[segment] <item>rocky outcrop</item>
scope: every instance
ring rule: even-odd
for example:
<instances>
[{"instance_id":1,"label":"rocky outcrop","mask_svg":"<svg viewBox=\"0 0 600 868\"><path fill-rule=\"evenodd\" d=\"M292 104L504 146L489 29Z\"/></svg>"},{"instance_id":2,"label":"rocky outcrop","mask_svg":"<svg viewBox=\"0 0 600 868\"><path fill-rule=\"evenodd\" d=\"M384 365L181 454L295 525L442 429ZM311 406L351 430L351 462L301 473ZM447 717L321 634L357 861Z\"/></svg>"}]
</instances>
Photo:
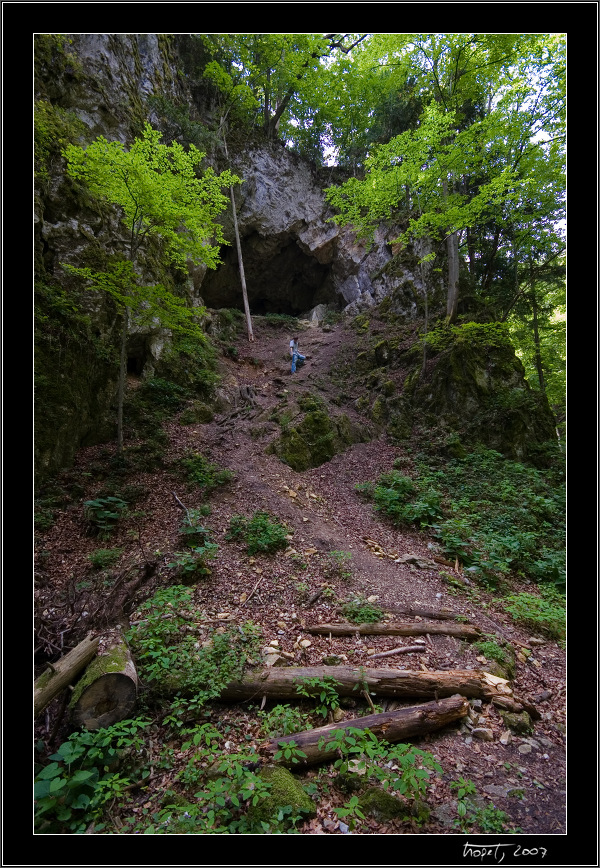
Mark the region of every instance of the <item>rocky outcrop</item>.
<instances>
[{"instance_id":1,"label":"rocky outcrop","mask_svg":"<svg viewBox=\"0 0 600 868\"><path fill-rule=\"evenodd\" d=\"M353 313L380 301L402 280L413 279L407 269L392 275L384 271L392 256L390 242L398 233L397 229L380 229L371 248L356 240L352 231L338 227L331 220L333 213L327 206L322 186L310 164L277 144L266 144L232 157L233 169L245 181L236 191L239 229L242 240L242 254L251 310L258 315L270 312L302 315L319 304L329 305L337 310L346 309ZM240 287L236 250L233 246L222 252L223 264L216 272L204 274L197 288L209 307L231 307L240 305ZM404 312L408 316L416 314L416 306L410 301ZM233 241L233 230L226 219L226 235Z\"/></svg>"}]
</instances>

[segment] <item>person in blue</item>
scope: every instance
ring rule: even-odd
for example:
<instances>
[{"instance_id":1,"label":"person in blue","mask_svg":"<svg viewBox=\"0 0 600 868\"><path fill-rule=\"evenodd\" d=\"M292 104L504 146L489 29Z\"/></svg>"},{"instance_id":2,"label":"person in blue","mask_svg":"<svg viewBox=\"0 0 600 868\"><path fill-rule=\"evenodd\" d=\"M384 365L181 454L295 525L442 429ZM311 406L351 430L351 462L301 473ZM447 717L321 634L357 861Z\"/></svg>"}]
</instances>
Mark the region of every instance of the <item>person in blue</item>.
<instances>
[{"instance_id":1,"label":"person in blue","mask_svg":"<svg viewBox=\"0 0 600 868\"><path fill-rule=\"evenodd\" d=\"M291 373L295 373L297 367L301 367L304 363L306 357L298 352L298 337L295 337L290 340L290 354L292 358L291 369Z\"/></svg>"}]
</instances>

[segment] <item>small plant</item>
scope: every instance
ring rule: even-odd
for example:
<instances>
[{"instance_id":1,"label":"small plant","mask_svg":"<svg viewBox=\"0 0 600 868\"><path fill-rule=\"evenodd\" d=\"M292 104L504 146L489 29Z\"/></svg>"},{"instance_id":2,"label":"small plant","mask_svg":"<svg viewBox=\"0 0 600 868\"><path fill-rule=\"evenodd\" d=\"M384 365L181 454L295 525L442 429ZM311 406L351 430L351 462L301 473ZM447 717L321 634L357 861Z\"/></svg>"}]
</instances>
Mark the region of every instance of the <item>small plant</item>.
<instances>
[{"instance_id":1,"label":"small plant","mask_svg":"<svg viewBox=\"0 0 600 868\"><path fill-rule=\"evenodd\" d=\"M114 548L112 549L99 549L88 555L88 559L94 568L95 569L106 569L115 564L121 556L124 550L123 548Z\"/></svg>"},{"instance_id":2,"label":"small plant","mask_svg":"<svg viewBox=\"0 0 600 868\"><path fill-rule=\"evenodd\" d=\"M116 496L109 496L86 501L84 504L84 515L89 525L94 531L102 536L109 536L119 519L121 518L127 509L128 503L121 498Z\"/></svg>"},{"instance_id":3,"label":"small plant","mask_svg":"<svg viewBox=\"0 0 600 868\"><path fill-rule=\"evenodd\" d=\"M228 483L232 480L234 475L232 471L226 469L220 468L216 464L212 463L201 454L192 452L178 460L178 464L189 481L200 488L207 494L219 487Z\"/></svg>"},{"instance_id":4,"label":"small plant","mask_svg":"<svg viewBox=\"0 0 600 868\"><path fill-rule=\"evenodd\" d=\"M50 758L51 762L37 771L34 789L36 803L35 814L35 827L39 833L83 833L92 821L95 825L95 831L100 831L105 827L101 820L105 810L114 799L124 800L131 779L108 769L116 760L122 765L139 761L139 754L143 746L142 732L151 722L137 717L94 732L85 731L71 735ZM146 769L141 776L146 777L150 772Z\"/></svg>"},{"instance_id":5,"label":"small plant","mask_svg":"<svg viewBox=\"0 0 600 868\"><path fill-rule=\"evenodd\" d=\"M352 554L349 552L335 550L328 553L328 556L332 564L331 570L342 579L347 580L353 577L351 571L347 569L347 564L352 558Z\"/></svg>"},{"instance_id":6,"label":"small plant","mask_svg":"<svg viewBox=\"0 0 600 868\"><path fill-rule=\"evenodd\" d=\"M334 811L341 820L347 820L348 827L351 831L355 830L360 820L365 820L365 816L359 805L359 797L354 795L340 808L334 808Z\"/></svg>"},{"instance_id":7,"label":"small plant","mask_svg":"<svg viewBox=\"0 0 600 868\"><path fill-rule=\"evenodd\" d=\"M185 517L179 528L179 532L186 540L188 544L201 544L205 543L210 535L210 530L203 526L202 519L207 513L200 508L198 509L188 509Z\"/></svg>"},{"instance_id":8,"label":"small plant","mask_svg":"<svg viewBox=\"0 0 600 868\"><path fill-rule=\"evenodd\" d=\"M306 754L300 749L294 740L286 741L278 741L279 750L274 753L274 762L284 761L287 763L291 761L293 764L297 764L302 759L306 758Z\"/></svg>"},{"instance_id":9,"label":"small plant","mask_svg":"<svg viewBox=\"0 0 600 868\"><path fill-rule=\"evenodd\" d=\"M357 624L366 623L376 623L380 621L385 612L361 596L357 596L345 603L341 608L342 614L350 621Z\"/></svg>"},{"instance_id":10,"label":"small plant","mask_svg":"<svg viewBox=\"0 0 600 868\"><path fill-rule=\"evenodd\" d=\"M250 518L239 515L232 516L230 523L230 529L226 539L243 539L246 544L248 554L254 554L260 552L270 554L280 549L287 547L289 533L288 528L274 520L267 512L258 511Z\"/></svg>"},{"instance_id":11,"label":"small plant","mask_svg":"<svg viewBox=\"0 0 600 868\"><path fill-rule=\"evenodd\" d=\"M174 553L174 560L167 565L170 569L176 569L183 580L196 578L210 574L210 570L206 562L215 558L219 547L216 543L206 542L205 545L192 547L189 552L178 552Z\"/></svg>"},{"instance_id":12,"label":"small plant","mask_svg":"<svg viewBox=\"0 0 600 868\"><path fill-rule=\"evenodd\" d=\"M294 681L297 693L302 696L316 700L315 712L324 718L327 718L329 713L334 711L339 708L339 697L336 688L340 686L338 681L328 675L323 678L315 677L305 677Z\"/></svg>"},{"instance_id":13,"label":"small plant","mask_svg":"<svg viewBox=\"0 0 600 868\"><path fill-rule=\"evenodd\" d=\"M270 712L258 711L258 717L262 720L261 729L267 736L272 737L283 735L289 735L301 731L312 728L308 722L305 714L290 705L285 704L275 706Z\"/></svg>"}]
</instances>

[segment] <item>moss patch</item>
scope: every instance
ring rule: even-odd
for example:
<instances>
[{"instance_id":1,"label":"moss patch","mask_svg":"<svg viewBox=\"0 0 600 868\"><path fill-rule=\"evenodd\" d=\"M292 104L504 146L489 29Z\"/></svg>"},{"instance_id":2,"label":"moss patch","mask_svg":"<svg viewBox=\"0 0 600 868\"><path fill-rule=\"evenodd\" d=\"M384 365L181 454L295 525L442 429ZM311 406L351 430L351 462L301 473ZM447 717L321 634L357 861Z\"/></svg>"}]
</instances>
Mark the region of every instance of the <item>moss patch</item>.
<instances>
[{"instance_id":1,"label":"moss patch","mask_svg":"<svg viewBox=\"0 0 600 868\"><path fill-rule=\"evenodd\" d=\"M248 814L249 819L268 822L276 817L279 809L289 805L295 814L301 811L305 813L307 817L316 817L316 809L314 804L303 788L299 780L287 769L279 766L269 765L262 769L259 776L270 785L270 794L256 805L250 808Z\"/></svg>"},{"instance_id":2,"label":"moss patch","mask_svg":"<svg viewBox=\"0 0 600 868\"><path fill-rule=\"evenodd\" d=\"M359 805L364 813L371 816L379 822L385 822L397 817L407 816L407 809L403 802L382 790L376 787L370 787L364 794L360 796Z\"/></svg>"},{"instance_id":3,"label":"moss patch","mask_svg":"<svg viewBox=\"0 0 600 868\"><path fill-rule=\"evenodd\" d=\"M354 431L349 419L345 414L331 418L323 409L316 409L306 413L301 422L295 427L289 427L281 433L281 437L268 448L283 461L298 472L322 465L335 455L361 439L359 433Z\"/></svg>"}]
</instances>

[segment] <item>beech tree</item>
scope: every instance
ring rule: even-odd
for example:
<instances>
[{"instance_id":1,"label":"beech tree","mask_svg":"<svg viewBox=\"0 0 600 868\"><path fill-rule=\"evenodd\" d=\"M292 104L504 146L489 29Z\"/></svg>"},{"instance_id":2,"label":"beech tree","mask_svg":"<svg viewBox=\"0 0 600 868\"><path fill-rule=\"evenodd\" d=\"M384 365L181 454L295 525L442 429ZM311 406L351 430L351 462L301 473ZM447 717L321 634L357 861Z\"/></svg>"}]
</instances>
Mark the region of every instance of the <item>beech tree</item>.
<instances>
[{"instance_id":1,"label":"beech tree","mask_svg":"<svg viewBox=\"0 0 600 868\"><path fill-rule=\"evenodd\" d=\"M104 272L66 265L70 272L84 278L91 284L90 288L105 291L115 300L122 314L118 403L117 439L119 451L123 448L123 405L127 358L126 351L130 321L157 320L165 327L204 337L197 319L204 309L191 308L162 285L144 285L138 254L150 237L159 240L164 260L186 274L190 262L215 268L219 261L219 245L226 244L221 227L215 220L228 204L222 189L241 181L228 170L217 175L210 167L200 175L197 171L205 155L191 144L187 150L175 142L168 146L160 143L161 133L147 123L142 134L129 149L119 141L110 142L101 136L86 148L70 144L64 151L68 174L85 185L92 195L119 208L121 220L127 231L126 256L112 259Z\"/></svg>"},{"instance_id":2,"label":"beech tree","mask_svg":"<svg viewBox=\"0 0 600 868\"><path fill-rule=\"evenodd\" d=\"M417 124L382 144L372 145L365 161L365 178L353 178L327 192L329 201L338 209L336 223L353 225L360 234L368 235L379 222L392 219L407 226L398 240L430 238L447 246L447 318L451 323L457 316L459 267L465 261L459 250L466 245L471 273L482 272L480 290L489 290L499 253L528 257L525 246L514 245L516 223L539 224L542 214L545 232L561 218L564 196L564 41L559 36L455 34L400 35L386 34L377 36L358 60L371 62L378 41L382 66L395 70L393 80L398 86L403 76L411 76L426 103ZM549 201L556 203L554 209L546 207Z\"/></svg>"}]
</instances>

